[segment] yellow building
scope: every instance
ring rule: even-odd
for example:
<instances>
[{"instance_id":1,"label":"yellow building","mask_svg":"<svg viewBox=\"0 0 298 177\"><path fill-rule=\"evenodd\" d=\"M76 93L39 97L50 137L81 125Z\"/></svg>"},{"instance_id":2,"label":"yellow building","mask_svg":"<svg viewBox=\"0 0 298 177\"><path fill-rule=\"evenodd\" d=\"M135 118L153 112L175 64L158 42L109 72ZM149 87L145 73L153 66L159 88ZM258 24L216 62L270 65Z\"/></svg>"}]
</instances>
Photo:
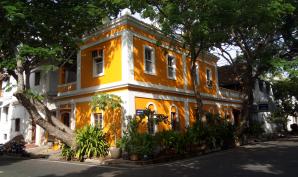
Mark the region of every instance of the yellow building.
<instances>
[{"instance_id":1,"label":"yellow building","mask_svg":"<svg viewBox=\"0 0 298 177\"><path fill-rule=\"evenodd\" d=\"M97 93L103 92L112 93L121 97L123 101L123 111L120 117L119 124L125 123L127 117L132 116L146 108L154 109L155 113L168 115L169 120L174 120L179 124L182 129L190 125L194 122L195 118L194 114L196 105L192 88L190 68L190 60L187 55L187 51L180 47L178 42L173 42L162 34L159 30L128 15L122 17L104 25L91 34L83 38L83 42L77 54L77 68L72 72L63 68L60 69L57 103L58 110L57 112L62 121L73 129L98 122L102 125L105 131L108 131L111 126L110 116L100 111L92 112L90 104L91 97ZM238 119L242 101L240 93L218 87L216 57L210 55L198 59L197 68L197 77L201 94L203 98L204 109L209 112L214 113L219 113L228 117L232 121ZM154 132L172 128L162 123L154 128ZM122 129L119 129L119 135Z\"/></svg>"}]
</instances>

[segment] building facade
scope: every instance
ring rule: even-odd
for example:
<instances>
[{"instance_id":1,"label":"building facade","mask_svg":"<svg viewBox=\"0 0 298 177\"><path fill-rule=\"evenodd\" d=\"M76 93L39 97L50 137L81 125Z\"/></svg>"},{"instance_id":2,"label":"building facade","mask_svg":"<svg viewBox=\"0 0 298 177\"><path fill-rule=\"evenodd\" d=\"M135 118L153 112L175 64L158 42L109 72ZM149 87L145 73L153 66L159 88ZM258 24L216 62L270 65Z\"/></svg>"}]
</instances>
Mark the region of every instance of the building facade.
<instances>
[{"instance_id":1,"label":"building facade","mask_svg":"<svg viewBox=\"0 0 298 177\"><path fill-rule=\"evenodd\" d=\"M190 59L187 55L187 50L183 49L177 41L172 41L155 28L140 21L128 15L125 15L105 25L84 37L83 42L77 54L77 66L76 71L71 71L66 68L60 68L59 77L58 94L56 100L57 114L65 124L74 129L78 129L87 124L94 124L99 122L103 127L104 131L108 131L112 124L109 114L99 111L92 111L90 103L92 96L102 92L115 94L121 97L123 101L123 110L119 115L119 123L121 127L125 126L128 118L141 112L147 108L154 110L158 114L162 114L167 115L170 121L175 121L182 129L194 123L196 105L191 78L190 67ZM234 122L236 118L239 119L242 101L240 92L225 89L218 87L217 68L216 64L217 58L210 55L198 58L197 67L197 78L201 94L203 98L204 110L213 113L219 113ZM154 132L170 129L171 126L160 123L154 128ZM74 75L76 72L76 79L69 79L69 75ZM117 134L121 134L120 128Z\"/></svg>"},{"instance_id":2,"label":"building facade","mask_svg":"<svg viewBox=\"0 0 298 177\"><path fill-rule=\"evenodd\" d=\"M19 104L17 99L12 95L16 90L16 80L12 77L7 76L2 80L0 82L1 87L0 104L0 144L4 144L13 138L18 135L23 135L26 142L38 145L45 143L46 139L46 134L44 130L39 126L33 123L31 119L25 108L20 104ZM30 88L38 93L44 95L49 99L44 100L46 105L55 112L55 105L51 99L57 95L57 84L58 72L52 72L54 71L46 72L38 68L31 71L30 78Z\"/></svg>"}]
</instances>

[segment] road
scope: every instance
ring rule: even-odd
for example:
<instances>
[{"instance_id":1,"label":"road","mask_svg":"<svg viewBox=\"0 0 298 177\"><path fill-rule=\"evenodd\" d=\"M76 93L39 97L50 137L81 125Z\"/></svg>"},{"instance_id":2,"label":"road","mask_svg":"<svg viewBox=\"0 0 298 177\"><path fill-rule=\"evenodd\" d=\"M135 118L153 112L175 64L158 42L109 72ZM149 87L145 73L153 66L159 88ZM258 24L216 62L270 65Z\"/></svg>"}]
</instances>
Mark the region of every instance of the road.
<instances>
[{"instance_id":1,"label":"road","mask_svg":"<svg viewBox=\"0 0 298 177\"><path fill-rule=\"evenodd\" d=\"M260 176L265 177L269 176L296 177L298 176L298 138L293 138L276 141L272 141L261 143L254 145L249 145L238 148L193 158L169 163L144 166L140 166L130 167L126 166L118 167L98 166L90 165L83 163L78 163L58 162L38 159L24 160L14 158L0 157L0 177L163 177L167 176L182 177L221 177L225 176L230 177L253 177Z\"/></svg>"}]
</instances>

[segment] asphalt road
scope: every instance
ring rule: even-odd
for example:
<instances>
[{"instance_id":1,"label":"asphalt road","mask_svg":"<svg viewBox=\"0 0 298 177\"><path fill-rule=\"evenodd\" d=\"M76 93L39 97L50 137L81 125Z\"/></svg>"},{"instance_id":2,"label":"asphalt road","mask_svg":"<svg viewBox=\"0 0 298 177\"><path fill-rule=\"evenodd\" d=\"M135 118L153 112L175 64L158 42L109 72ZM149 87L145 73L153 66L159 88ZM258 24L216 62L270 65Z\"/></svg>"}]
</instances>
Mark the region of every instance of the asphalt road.
<instances>
[{"instance_id":1,"label":"asphalt road","mask_svg":"<svg viewBox=\"0 0 298 177\"><path fill-rule=\"evenodd\" d=\"M84 163L79 163L57 162L37 159L31 160L25 160L5 157L0 157L0 177L94 177L149 177L163 177L167 176L184 177L210 177L208 176L220 177L224 176L231 177L252 177L259 176L264 177L271 176L278 177L280 176L285 177L298 177L298 137L285 140L273 141L246 146L226 151L219 152L207 155L170 163L135 167L131 166L113 167L88 165Z\"/></svg>"}]
</instances>

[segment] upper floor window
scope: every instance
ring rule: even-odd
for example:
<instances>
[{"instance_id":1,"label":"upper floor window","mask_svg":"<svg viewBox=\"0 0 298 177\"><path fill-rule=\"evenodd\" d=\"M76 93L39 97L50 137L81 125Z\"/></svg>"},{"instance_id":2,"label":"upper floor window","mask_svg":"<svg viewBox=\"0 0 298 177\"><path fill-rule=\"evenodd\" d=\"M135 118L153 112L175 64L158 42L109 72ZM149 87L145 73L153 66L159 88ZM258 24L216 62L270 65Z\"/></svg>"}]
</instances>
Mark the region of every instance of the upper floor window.
<instances>
[{"instance_id":1,"label":"upper floor window","mask_svg":"<svg viewBox=\"0 0 298 177\"><path fill-rule=\"evenodd\" d=\"M19 132L20 130L20 118L16 118L15 121L15 132Z\"/></svg>"},{"instance_id":2,"label":"upper floor window","mask_svg":"<svg viewBox=\"0 0 298 177\"><path fill-rule=\"evenodd\" d=\"M6 123L8 120L8 115L9 107L7 106L8 107L3 107L3 111L5 118Z\"/></svg>"},{"instance_id":3,"label":"upper floor window","mask_svg":"<svg viewBox=\"0 0 298 177\"><path fill-rule=\"evenodd\" d=\"M93 76L100 76L104 74L104 54L103 49L99 49L99 50L92 51L93 67Z\"/></svg>"},{"instance_id":4,"label":"upper floor window","mask_svg":"<svg viewBox=\"0 0 298 177\"><path fill-rule=\"evenodd\" d=\"M103 125L104 122L103 115L102 113L95 113L93 114L94 120L94 126L99 127L97 128L103 129L104 126Z\"/></svg>"},{"instance_id":5,"label":"upper floor window","mask_svg":"<svg viewBox=\"0 0 298 177\"><path fill-rule=\"evenodd\" d=\"M199 70L199 66L200 65L196 64L196 76L195 74L196 78L195 78L197 82L198 85L200 83Z\"/></svg>"},{"instance_id":6,"label":"upper floor window","mask_svg":"<svg viewBox=\"0 0 298 177\"><path fill-rule=\"evenodd\" d=\"M172 79L176 79L176 62L174 57L169 55L167 56L167 60L168 68L167 66L168 72L168 78Z\"/></svg>"},{"instance_id":7,"label":"upper floor window","mask_svg":"<svg viewBox=\"0 0 298 177\"><path fill-rule=\"evenodd\" d=\"M145 45L144 52L145 68L145 72L149 74L154 74L155 72L155 64L154 49L150 47L146 46Z\"/></svg>"},{"instance_id":8,"label":"upper floor window","mask_svg":"<svg viewBox=\"0 0 298 177\"><path fill-rule=\"evenodd\" d=\"M36 86L40 85L41 76L41 72L40 71L36 71L35 73L34 80L34 85Z\"/></svg>"},{"instance_id":9,"label":"upper floor window","mask_svg":"<svg viewBox=\"0 0 298 177\"><path fill-rule=\"evenodd\" d=\"M212 74L210 69L206 69L206 74L207 86L211 88L213 86L212 79Z\"/></svg>"}]
</instances>

